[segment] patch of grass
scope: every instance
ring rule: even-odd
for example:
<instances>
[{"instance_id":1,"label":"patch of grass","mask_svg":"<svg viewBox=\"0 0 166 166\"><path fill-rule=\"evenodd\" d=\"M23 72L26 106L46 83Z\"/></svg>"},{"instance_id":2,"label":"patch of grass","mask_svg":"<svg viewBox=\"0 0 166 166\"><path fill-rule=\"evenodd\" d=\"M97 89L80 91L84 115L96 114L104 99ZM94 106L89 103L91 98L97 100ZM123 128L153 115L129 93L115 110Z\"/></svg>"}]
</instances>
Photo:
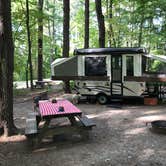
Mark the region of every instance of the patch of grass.
<instances>
[{"instance_id":1,"label":"patch of grass","mask_svg":"<svg viewBox=\"0 0 166 166\"><path fill-rule=\"evenodd\" d=\"M14 97L30 96L31 96L38 93L45 91L49 92L48 91L47 89L36 89L32 90L29 88L25 88L23 89L13 89L13 93Z\"/></svg>"}]
</instances>

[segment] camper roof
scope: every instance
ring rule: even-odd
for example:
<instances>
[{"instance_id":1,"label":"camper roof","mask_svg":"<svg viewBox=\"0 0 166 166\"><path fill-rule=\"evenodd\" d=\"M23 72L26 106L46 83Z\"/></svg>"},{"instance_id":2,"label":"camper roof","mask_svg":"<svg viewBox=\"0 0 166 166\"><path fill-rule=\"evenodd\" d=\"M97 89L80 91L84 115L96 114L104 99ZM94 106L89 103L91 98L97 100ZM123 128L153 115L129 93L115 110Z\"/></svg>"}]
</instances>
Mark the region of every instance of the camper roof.
<instances>
[{"instance_id":1,"label":"camper roof","mask_svg":"<svg viewBox=\"0 0 166 166\"><path fill-rule=\"evenodd\" d=\"M128 47L124 48L96 48L80 49L75 49L74 51L74 55L83 55L96 54L100 55L101 54L109 54L113 53L124 54L130 54L137 53L137 54L139 53L146 54L146 50L145 48L137 47L134 48Z\"/></svg>"}]
</instances>

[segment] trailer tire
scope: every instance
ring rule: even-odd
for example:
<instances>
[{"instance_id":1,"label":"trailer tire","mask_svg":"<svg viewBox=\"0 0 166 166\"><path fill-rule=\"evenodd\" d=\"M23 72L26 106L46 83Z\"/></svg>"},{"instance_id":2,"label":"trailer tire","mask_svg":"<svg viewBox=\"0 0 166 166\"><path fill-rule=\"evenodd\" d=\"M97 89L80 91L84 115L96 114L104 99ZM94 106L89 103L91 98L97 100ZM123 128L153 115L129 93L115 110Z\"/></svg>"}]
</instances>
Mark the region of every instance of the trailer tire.
<instances>
[{"instance_id":1,"label":"trailer tire","mask_svg":"<svg viewBox=\"0 0 166 166\"><path fill-rule=\"evenodd\" d=\"M98 94L97 96L97 100L99 104L103 105L107 103L108 101L108 96L104 94Z\"/></svg>"}]
</instances>

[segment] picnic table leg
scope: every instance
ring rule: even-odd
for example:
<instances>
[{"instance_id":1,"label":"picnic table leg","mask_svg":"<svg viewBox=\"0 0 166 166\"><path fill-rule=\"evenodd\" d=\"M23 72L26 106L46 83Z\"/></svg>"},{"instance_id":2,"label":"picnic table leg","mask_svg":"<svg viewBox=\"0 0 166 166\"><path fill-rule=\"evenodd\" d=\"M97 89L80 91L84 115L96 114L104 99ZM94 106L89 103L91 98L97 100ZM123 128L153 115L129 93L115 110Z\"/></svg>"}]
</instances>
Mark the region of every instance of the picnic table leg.
<instances>
[{"instance_id":1,"label":"picnic table leg","mask_svg":"<svg viewBox=\"0 0 166 166\"><path fill-rule=\"evenodd\" d=\"M37 123L37 127L39 127L39 124L41 120L41 116L36 116Z\"/></svg>"},{"instance_id":2,"label":"picnic table leg","mask_svg":"<svg viewBox=\"0 0 166 166\"><path fill-rule=\"evenodd\" d=\"M84 129L80 131L80 134L83 140L85 140L89 139L89 130Z\"/></svg>"},{"instance_id":3,"label":"picnic table leg","mask_svg":"<svg viewBox=\"0 0 166 166\"><path fill-rule=\"evenodd\" d=\"M68 119L69 119L72 126L76 125L77 123L77 122L74 116L69 116Z\"/></svg>"},{"instance_id":4,"label":"picnic table leg","mask_svg":"<svg viewBox=\"0 0 166 166\"><path fill-rule=\"evenodd\" d=\"M38 147L42 141L43 137L44 139L45 134L47 131L50 123L50 119L47 119L44 124L44 126L40 129L39 130L39 134L37 136L37 140L36 144L38 144L36 146Z\"/></svg>"},{"instance_id":5,"label":"picnic table leg","mask_svg":"<svg viewBox=\"0 0 166 166\"><path fill-rule=\"evenodd\" d=\"M27 138L28 148L32 149L31 148L33 149L37 147L38 143L38 138L36 134L34 135L29 135Z\"/></svg>"}]
</instances>

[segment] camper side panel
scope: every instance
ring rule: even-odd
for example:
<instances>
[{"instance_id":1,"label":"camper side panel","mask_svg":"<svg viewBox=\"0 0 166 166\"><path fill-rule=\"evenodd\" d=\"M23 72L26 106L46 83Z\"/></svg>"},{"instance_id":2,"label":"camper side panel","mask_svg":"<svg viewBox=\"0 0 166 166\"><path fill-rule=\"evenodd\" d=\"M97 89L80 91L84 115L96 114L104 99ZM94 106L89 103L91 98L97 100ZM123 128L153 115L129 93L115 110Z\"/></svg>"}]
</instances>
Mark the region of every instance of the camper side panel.
<instances>
[{"instance_id":1,"label":"camper side panel","mask_svg":"<svg viewBox=\"0 0 166 166\"><path fill-rule=\"evenodd\" d=\"M61 64L54 67L54 72L56 76L65 76L63 77L68 76L78 76L78 71L77 73L78 69L77 60L77 56L74 57L63 63L61 63Z\"/></svg>"}]
</instances>

